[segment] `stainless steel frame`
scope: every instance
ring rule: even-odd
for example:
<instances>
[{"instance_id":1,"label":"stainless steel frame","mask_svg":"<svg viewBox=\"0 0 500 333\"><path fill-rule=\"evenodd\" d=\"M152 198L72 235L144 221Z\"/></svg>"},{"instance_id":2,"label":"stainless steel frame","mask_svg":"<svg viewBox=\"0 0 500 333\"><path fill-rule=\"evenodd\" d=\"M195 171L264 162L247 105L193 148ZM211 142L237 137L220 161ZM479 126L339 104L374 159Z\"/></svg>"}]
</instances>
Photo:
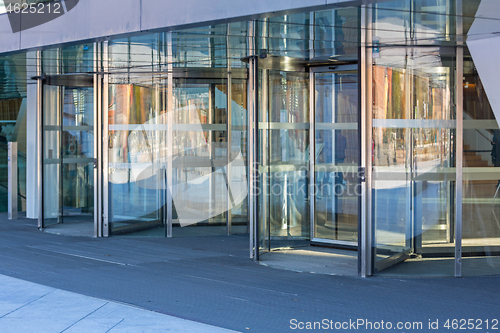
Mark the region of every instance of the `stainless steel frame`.
<instances>
[{"instance_id":1,"label":"stainless steel frame","mask_svg":"<svg viewBox=\"0 0 500 333\"><path fill-rule=\"evenodd\" d=\"M368 41L372 42L372 11L371 6L361 6L361 43L359 65L360 63L360 107L361 167L364 171L365 181L361 183L361 193L360 216L358 240L358 263L359 268L358 272L361 277L366 277L372 274L373 269L372 240L372 230L373 226L372 219L372 146L372 87L371 89L372 77L371 67L372 61L372 47L367 47Z\"/></svg>"},{"instance_id":2,"label":"stainless steel frame","mask_svg":"<svg viewBox=\"0 0 500 333\"><path fill-rule=\"evenodd\" d=\"M107 171L107 151L103 147L107 147L107 117L103 116L103 106L107 104L107 81L104 83L101 65L101 58L103 53L101 43L94 43L93 60L93 75L77 74L55 75L43 77L42 58L42 51L37 51L37 120L37 152L39 160L39 166L37 170L38 178L38 226L40 230L46 227L44 220L44 203L43 186L44 182L43 171L44 167L43 144L43 84L59 86L58 96L58 104L62 103L61 91L65 85L70 85L78 87L93 87L94 122L93 126L94 136L94 159L89 159L89 163L93 162L94 166L93 172L94 174L94 237L108 237L107 222ZM58 55L58 73L60 70L60 58ZM107 52L107 42L105 42L105 48ZM58 105L58 109L62 107L62 105ZM70 162L70 158L65 160Z\"/></svg>"},{"instance_id":3,"label":"stainless steel frame","mask_svg":"<svg viewBox=\"0 0 500 333\"><path fill-rule=\"evenodd\" d=\"M16 220L18 216L18 159L18 142L8 142L8 220Z\"/></svg>"},{"instance_id":4,"label":"stainless steel frame","mask_svg":"<svg viewBox=\"0 0 500 333\"><path fill-rule=\"evenodd\" d=\"M462 211L463 167L463 37L462 0L456 0L456 35L457 39L456 62L456 77L455 81L456 92L455 96L456 102L456 118L457 122L456 135L456 181L455 188L456 192L455 201L455 276L458 277L462 276Z\"/></svg>"},{"instance_id":5,"label":"stainless steel frame","mask_svg":"<svg viewBox=\"0 0 500 333\"><path fill-rule=\"evenodd\" d=\"M249 98L248 113L248 141L249 189L249 211L250 233L250 241L251 257L255 260L259 260L259 231L258 208L258 121L258 57L255 56L250 57L249 68L248 94Z\"/></svg>"},{"instance_id":6,"label":"stainless steel frame","mask_svg":"<svg viewBox=\"0 0 500 333\"><path fill-rule=\"evenodd\" d=\"M315 238L315 200L316 196L315 185L316 184L315 177L315 167L316 163L315 158L316 154L315 125L315 103L316 99L315 88L315 76L316 72L314 68L310 68L309 71L309 138L309 144L310 148L309 151L310 155L309 158L310 162L309 169L309 196L310 208L310 238L312 242Z\"/></svg>"},{"instance_id":7,"label":"stainless steel frame","mask_svg":"<svg viewBox=\"0 0 500 333\"><path fill-rule=\"evenodd\" d=\"M310 67L309 70L310 75L309 78L310 99L309 112L309 123L307 128L310 132L310 157L309 155L310 163L309 167L310 169L309 183L310 187L309 195L310 205L310 238L311 242L339 245L344 246L357 247L359 242L355 242L338 240L334 240L315 237L315 210L316 182L315 178L316 160L316 150L315 133L316 129L354 129L360 131L361 123L359 123L354 126L350 123L316 124L315 117L316 113L315 106L316 97L315 92L315 75L318 73L357 72L359 66L347 65L340 65L333 68L329 66ZM362 83L358 81L358 87L361 87ZM361 214L360 210L357 214ZM295 125L302 125L300 124L292 124Z\"/></svg>"},{"instance_id":8,"label":"stainless steel frame","mask_svg":"<svg viewBox=\"0 0 500 333\"><path fill-rule=\"evenodd\" d=\"M37 151L38 161L37 176L38 198L38 228L43 230L44 226L43 217L44 213L43 206L44 202L43 197L43 148L42 144L43 140L43 124L42 111L43 95L42 68L42 51L36 51L36 58L37 86L37 109L36 113L37 141Z\"/></svg>"},{"instance_id":9,"label":"stainless steel frame","mask_svg":"<svg viewBox=\"0 0 500 333\"><path fill-rule=\"evenodd\" d=\"M93 55L94 59L94 70L93 81L94 95L93 93L94 101L94 167L93 171L94 175L94 237L102 237L102 208L101 204L102 200L102 172L103 170L101 160L102 162L101 146L102 144L98 138L102 137L100 125L102 116L102 90L101 78L99 74L97 74L99 70L99 55L102 53L100 49L101 45L100 43L94 43Z\"/></svg>"},{"instance_id":10,"label":"stainless steel frame","mask_svg":"<svg viewBox=\"0 0 500 333\"><path fill-rule=\"evenodd\" d=\"M254 213L255 208L255 204L251 190L252 188L251 178L253 165L254 162L251 147L252 140L249 135L253 132L251 112L255 112L255 103L254 99L255 94L254 79L253 75L255 71L252 64L249 63L247 87L248 110L247 119L247 129L248 133L247 138L247 147L248 183L249 188L248 197L248 213L249 221L248 225L249 237L249 249L250 259L258 260L258 255L255 257L255 252L258 252L257 244L257 240L255 237L255 230L257 219ZM248 23L248 54L255 54L256 23L256 21L253 20Z\"/></svg>"},{"instance_id":11,"label":"stainless steel frame","mask_svg":"<svg viewBox=\"0 0 500 333\"><path fill-rule=\"evenodd\" d=\"M232 230L232 208L233 204L232 199L232 195L230 192L230 186L232 178L232 168L228 166L231 160L232 150L232 68L231 57L227 56L227 95L227 132L226 130L227 138L227 154L226 181L228 191L227 206L228 204L226 215L227 235L231 235ZM227 23L226 50L226 54L230 55L229 54L230 50L230 45L231 25Z\"/></svg>"},{"instance_id":12,"label":"stainless steel frame","mask_svg":"<svg viewBox=\"0 0 500 333\"><path fill-rule=\"evenodd\" d=\"M172 184L173 178L173 168L172 164L173 158L172 154L173 150L173 132L172 134L173 126L172 121L168 121L167 128L167 137L166 139L168 156L167 157L167 168L166 205L167 209L166 214L166 222L167 226L166 231L166 236L170 238L173 234L172 225L173 225L172 216L173 201L172 194L169 188ZM167 101L167 111L169 115L172 115L174 107L173 102L173 61L172 38L172 32L167 32L167 70L168 68L167 85L168 92ZM173 116L169 116L172 120Z\"/></svg>"},{"instance_id":13,"label":"stainless steel frame","mask_svg":"<svg viewBox=\"0 0 500 333\"><path fill-rule=\"evenodd\" d=\"M101 128L102 133L101 148L100 152L102 153L102 210L102 237L109 237L110 234L109 221L109 148L108 107L109 103L109 79L108 46L108 42L104 41L101 46L102 54L102 69L103 73L102 80L102 110L101 115L102 119Z\"/></svg>"}]
</instances>

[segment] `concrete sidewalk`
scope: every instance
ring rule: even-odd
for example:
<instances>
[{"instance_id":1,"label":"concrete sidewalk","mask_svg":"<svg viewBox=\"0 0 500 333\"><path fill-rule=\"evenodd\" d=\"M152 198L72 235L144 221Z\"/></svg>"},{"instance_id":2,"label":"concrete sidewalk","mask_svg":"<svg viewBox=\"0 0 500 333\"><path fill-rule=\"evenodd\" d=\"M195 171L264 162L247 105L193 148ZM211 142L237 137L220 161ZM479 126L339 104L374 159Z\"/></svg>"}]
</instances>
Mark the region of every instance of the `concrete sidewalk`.
<instances>
[{"instance_id":1,"label":"concrete sidewalk","mask_svg":"<svg viewBox=\"0 0 500 333\"><path fill-rule=\"evenodd\" d=\"M5 333L44 332L51 333L62 332L73 333L77 332L88 333L108 332L112 333L125 332L171 332L228 333L233 331L221 328L154 312L114 302L107 301L37 284L6 276L0 274L0 332Z\"/></svg>"}]
</instances>

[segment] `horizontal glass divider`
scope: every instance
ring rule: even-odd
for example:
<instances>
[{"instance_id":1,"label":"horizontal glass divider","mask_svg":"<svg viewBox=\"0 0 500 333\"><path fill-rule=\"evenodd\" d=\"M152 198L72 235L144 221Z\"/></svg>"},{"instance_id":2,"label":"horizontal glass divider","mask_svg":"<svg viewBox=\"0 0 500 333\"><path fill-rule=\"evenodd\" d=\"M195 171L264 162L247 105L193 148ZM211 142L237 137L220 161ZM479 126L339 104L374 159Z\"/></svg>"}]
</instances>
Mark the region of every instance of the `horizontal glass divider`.
<instances>
[{"instance_id":1,"label":"horizontal glass divider","mask_svg":"<svg viewBox=\"0 0 500 333\"><path fill-rule=\"evenodd\" d=\"M462 200L462 204L486 204L490 205L493 204L497 205L500 204L500 197L497 193L497 196L494 198L490 197L485 198L469 197L470 198L464 197ZM500 240L499 243L500 245Z\"/></svg>"},{"instance_id":2,"label":"horizontal glass divider","mask_svg":"<svg viewBox=\"0 0 500 333\"><path fill-rule=\"evenodd\" d=\"M62 129L62 131L86 131L88 132L93 131L93 126L63 126Z\"/></svg>"},{"instance_id":3,"label":"horizontal glass divider","mask_svg":"<svg viewBox=\"0 0 500 333\"><path fill-rule=\"evenodd\" d=\"M315 167L315 172L333 172L352 173L357 173L358 171L358 164L354 163L345 163L333 164L324 163L320 164L316 164Z\"/></svg>"},{"instance_id":4,"label":"horizontal glass divider","mask_svg":"<svg viewBox=\"0 0 500 333\"><path fill-rule=\"evenodd\" d=\"M85 164L94 163L94 158L64 158L64 157L61 159L44 159L44 165L53 164L61 164L59 163L66 164Z\"/></svg>"},{"instance_id":5,"label":"horizontal glass divider","mask_svg":"<svg viewBox=\"0 0 500 333\"><path fill-rule=\"evenodd\" d=\"M309 163L302 163L298 164L283 164L277 165L263 166L259 166L259 173L264 174L262 173L275 172L279 172L300 171L308 171L309 169Z\"/></svg>"},{"instance_id":6,"label":"horizontal glass divider","mask_svg":"<svg viewBox=\"0 0 500 333\"><path fill-rule=\"evenodd\" d=\"M463 167L463 181L489 180L497 182L500 178L500 167Z\"/></svg>"},{"instance_id":7,"label":"horizontal glass divider","mask_svg":"<svg viewBox=\"0 0 500 333\"><path fill-rule=\"evenodd\" d=\"M202 160L194 161L187 159L177 159L172 162L172 168L174 169L185 168L193 168L197 167L204 168L212 168L210 167L218 168L222 168L227 167L228 163L227 160Z\"/></svg>"},{"instance_id":8,"label":"horizontal glass divider","mask_svg":"<svg viewBox=\"0 0 500 333\"><path fill-rule=\"evenodd\" d=\"M110 69L109 73L112 79L123 76L125 74L134 78L138 78L149 79L153 78L157 80L167 80L168 74L172 74L174 79L187 79L191 80L202 79L212 79L223 80L227 79L228 73L231 73L233 79L248 79L248 70L245 68L232 67L228 69L226 66L222 67L205 67L201 66L195 67L175 67L171 70L164 70L157 67L151 69L151 63L144 62L142 63L135 63L132 71L128 62L123 61L123 66L114 66ZM140 66L145 66L141 70ZM120 62L115 62L116 64Z\"/></svg>"},{"instance_id":9,"label":"horizontal glass divider","mask_svg":"<svg viewBox=\"0 0 500 333\"><path fill-rule=\"evenodd\" d=\"M422 119L373 119L372 124L373 128L417 128L456 128L456 120Z\"/></svg>"},{"instance_id":10,"label":"horizontal glass divider","mask_svg":"<svg viewBox=\"0 0 500 333\"><path fill-rule=\"evenodd\" d=\"M164 124L144 124L140 125L136 124L113 124L108 126L110 131L114 130L117 131L167 131L170 125ZM208 131L227 131L227 124L175 124L171 126L173 132L174 131L203 132Z\"/></svg>"},{"instance_id":11,"label":"horizontal glass divider","mask_svg":"<svg viewBox=\"0 0 500 333\"><path fill-rule=\"evenodd\" d=\"M201 131L226 131L227 129L227 124L201 124ZM198 131L200 131L200 125L194 124L177 124L172 126L173 131L196 131L195 128L198 127Z\"/></svg>"},{"instance_id":12,"label":"horizontal glass divider","mask_svg":"<svg viewBox=\"0 0 500 333\"><path fill-rule=\"evenodd\" d=\"M492 130L499 129L498 122L494 119L490 120L463 120L463 128L466 129L490 129Z\"/></svg>"},{"instance_id":13,"label":"horizontal glass divider","mask_svg":"<svg viewBox=\"0 0 500 333\"><path fill-rule=\"evenodd\" d=\"M291 129L289 130L304 129L309 129L310 127L310 123L291 123L271 122L259 122L259 129L281 130L283 129L286 130Z\"/></svg>"},{"instance_id":14,"label":"horizontal glass divider","mask_svg":"<svg viewBox=\"0 0 500 333\"><path fill-rule=\"evenodd\" d=\"M318 130L358 130L358 123L315 123L315 129Z\"/></svg>"},{"instance_id":15,"label":"horizontal glass divider","mask_svg":"<svg viewBox=\"0 0 500 333\"><path fill-rule=\"evenodd\" d=\"M393 170L388 169L384 170L373 170L373 180L378 181L454 181L456 178L456 168L443 168L441 169L434 169L426 172L418 173L412 175L410 171L406 171L405 169Z\"/></svg>"},{"instance_id":16,"label":"horizontal glass divider","mask_svg":"<svg viewBox=\"0 0 500 333\"><path fill-rule=\"evenodd\" d=\"M226 159L214 160L211 161L207 159L205 160L179 160L175 159L177 160L172 161L172 168L176 169L181 168L223 168L227 167L228 163ZM167 166L167 163L157 162L134 163L118 162L112 162L108 164L110 169L139 169L166 170ZM231 167L245 167L244 163L238 165L236 161L233 161Z\"/></svg>"},{"instance_id":17,"label":"horizontal glass divider","mask_svg":"<svg viewBox=\"0 0 500 333\"><path fill-rule=\"evenodd\" d=\"M47 125L42 129L45 131L93 131L93 126L83 125L85 126L77 126L79 125L72 126L68 126L52 125Z\"/></svg>"}]
</instances>

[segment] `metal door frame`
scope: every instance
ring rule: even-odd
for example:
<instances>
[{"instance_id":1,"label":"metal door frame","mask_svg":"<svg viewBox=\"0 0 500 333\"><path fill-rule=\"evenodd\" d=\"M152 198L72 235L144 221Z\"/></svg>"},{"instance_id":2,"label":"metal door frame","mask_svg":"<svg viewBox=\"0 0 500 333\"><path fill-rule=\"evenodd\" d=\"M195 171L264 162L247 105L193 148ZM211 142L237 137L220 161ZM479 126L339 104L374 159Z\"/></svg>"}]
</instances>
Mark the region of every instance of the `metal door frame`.
<instances>
[{"instance_id":1,"label":"metal door frame","mask_svg":"<svg viewBox=\"0 0 500 333\"><path fill-rule=\"evenodd\" d=\"M37 51L37 119L38 139L37 148L39 161L38 174L38 200L39 204L38 211L38 228L43 230L46 226L44 216L44 175L43 170L44 166L43 141L43 85L50 85L63 87L68 85L93 88L94 146L94 237L108 236L103 234L103 208L101 204L103 201L103 197L107 197L102 188L103 180L102 182L103 173L102 158L103 154L102 143L98 138L103 138L102 131L102 89L103 85L102 74L93 73L93 75L77 74L54 75L45 77L42 75L41 56L41 51ZM100 53L95 42L94 56L95 58L95 69L97 69L97 55Z\"/></svg>"},{"instance_id":2,"label":"metal door frame","mask_svg":"<svg viewBox=\"0 0 500 333\"><path fill-rule=\"evenodd\" d=\"M321 73L342 73L355 71L358 76L358 99L360 86L359 77L359 65L341 65L333 67L329 66L310 67L309 70L309 89L310 93L309 102L309 116L310 126L309 131L310 139L310 171L309 176L310 192L310 241L317 243L336 245L351 247L358 247L359 241L350 241L334 240L315 237L314 231L315 219L315 208L316 178L315 180L316 152L315 132L316 130L315 112L316 105L315 84L316 74ZM361 111L358 104L358 118L357 125L358 135L360 134L361 128L361 124L359 115ZM361 215L360 205L358 203L358 216ZM358 224L360 223L360 219L358 217ZM359 237L359 226L358 228L358 239ZM338 129L342 129L340 124ZM358 168L362 166L359 163ZM335 130L338 128L331 128Z\"/></svg>"}]
</instances>

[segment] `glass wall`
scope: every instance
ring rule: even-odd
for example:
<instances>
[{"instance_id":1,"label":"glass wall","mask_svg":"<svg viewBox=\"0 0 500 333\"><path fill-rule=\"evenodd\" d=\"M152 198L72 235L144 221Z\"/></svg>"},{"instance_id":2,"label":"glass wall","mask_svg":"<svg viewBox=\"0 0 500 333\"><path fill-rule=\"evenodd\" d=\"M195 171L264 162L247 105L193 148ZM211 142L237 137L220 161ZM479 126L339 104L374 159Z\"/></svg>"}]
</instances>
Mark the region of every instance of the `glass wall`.
<instances>
[{"instance_id":1,"label":"glass wall","mask_svg":"<svg viewBox=\"0 0 500 333\"><path fill-rule=\"evenodd\" d=\"M175 208L174 220L179 226L186 227L174 229L174 234L183 234L188 228L203 226L220 227L207 229L203 234L218 233L223 234L227 233L226 226L229 195L227 184L228 176L226 169L228 162L227 129L227 79L174 79L173 102L173 154L175 158L173 162L172 195ZM203 232L198 227L197 232Z\"/></svg>"},{"instance_id":2,"label":"glass wall","mask_svg":"<svg viewBox=\"0 0 500 333\"><path fill-rule=\"evenodd\" d=\"M47 77L77 73L86 73L93 70L93 46L80 45L46 50L42 52L42 71L46 77L42 86L42 117L43 185L43 227L63 223L73 222L84 223L89 226L81 228L89 235L93 235L94 209L94 96L93 85L89 82L77 82L67 85Z\"/></svg>"},{"instance_id":3,"label":"glass wall","mask_svg":"<svg viewBox=\"0 0 500 333\"><path fill-rule=\"evenodd\" d=\"M454 94L456 61L455 48L444 47L443 42L448 41L454 30L451 13L452 1L398 1L376 5L374 12L374 40L372 76L373 80L373 183L374 272L384 271L388 274L404 274L410 272L414 274L442 276L453 275L455 265L454 218L456 130ZM404 11L399 8L410 8L415 11ZM417 12L425 9L426 13Z\"/></svg>"},{"instance_id":4,"label":"glass wall","mask_svg":"<svg viewBox=\"0 0 500 333\"><path fill-rule=\"evenodd\" d=\"M110 74L108 115L110 144L109 157L109 214L111 233L127 233L135 230L135 235L156 236L172 236L222 234L247 232L246 132L247 114L245 66L239 59L247 54L247 21L116 40L109 43Z\"/></svg>"},{"instance_id":5,"label":"glass wall","mask_svg":"<svg viewBox=\"0 0 500 333\"><path fill-rule=\"evenodd\" d=\"M498 269L500 229L496 213L498 193L497 122L472 58L466 48L463 63L464 78L457 77L457 66L462 66L462 58L457 59L456 0L396 0L365 7L351 7L283 15L110 40L96 48L86 44L43 50L43 75L90 73L103 77L103 105L94 105L91 88L45 86L43 106L57 111L44 113L44 143L45 219L57 223L68 206L94 212L90 197L93 184L91 161L70 162L69 158L93 158L91 118L81 110L102 107L108 138L103 144L107 182L104 186L110 235L179 236L248 233L248 163L248 110L255 96L250 96L248 56L259 55L257 82L259 190L259 245L264 252L280 248L307 245L313 242L341 245L355 249L364 235L358 234L360 222L372 230L373 273L444 276L454 275L457 221L463 220L463 275L494 274ZM371 183L366 185L373 201L361 203L359 168L363 158L373 165ZM369 49L370 94L360 96L367 77L361 77L360 51ZM456 176L463 166L462 217L456 217ZM371 114L371 138L364 141L360 123L365 106ZM463 89L463 132L457 130L457 86ZM22 96L5 98L0 94L2 104L22 111ZM371 208L372 221L359 214L363 204ZM103 60L104 73L94 73L94 60ZM371 13L366 29L361 26L363 9ZM464 151L463 165L457 165L457 152ZM463 21L465 31L473 22L469 14ZM361 35L365 33L372 39L362 46ZM366 96L373 96L367 105L360 104ZM364 152L361 142L371 142ZM467 2L464 10L475 10ZM456 147L462 137L465 146Z\"/></svg>"},{"instance_id":6,"label":"glass wall","mask_svg":"<svg viewBox=\"0 0 500 333\"><path fill-rule=\"evenodd\" d=\"M8 190L8 142L18 142L18 211L26 211L26 121L27 99L27 64L26 53L19 54L0 57L0 212L7 212Z\"/></svg>"},{"instance_id":7,"label":"glass wall","mask_svg":"<svg viewBox=\"0 0 500 333\"><path fill-rule=\"evenodd\" d=\"M464 57L464 80L463 84L464 126L463 138L464 142L463 173L463 198L462 211L463 229L462 252L463 257L462 264L463 275L485 275L498 274L500 267L500 201L499 197L500 173L500 132L497 121L482 82L479 76L473 60L466 47Z\"/></svg>"}]
</instances>

